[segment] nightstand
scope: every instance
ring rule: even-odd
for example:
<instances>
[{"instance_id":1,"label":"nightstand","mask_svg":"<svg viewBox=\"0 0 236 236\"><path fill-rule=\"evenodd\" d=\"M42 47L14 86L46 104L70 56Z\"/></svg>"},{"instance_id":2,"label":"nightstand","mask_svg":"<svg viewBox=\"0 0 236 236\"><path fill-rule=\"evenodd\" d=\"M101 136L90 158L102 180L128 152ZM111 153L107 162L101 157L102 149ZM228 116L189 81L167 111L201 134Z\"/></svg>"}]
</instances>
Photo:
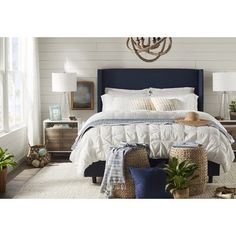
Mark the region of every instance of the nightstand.
<instances>
[{"instance_id":1,"label":"nightstand","mask_svg":"<svg viewBox=\"0 0 236 236\"><path fill-rule=\"evenodd\" d=\"M236 120L220 120L220 122L225 128L228 132L234 139L236 141ZM232 147L235 153L236 153L236 142L231 145L233 146Z\"/></svg>"},{"instance_id":2,"label":"nightstand","mask_svg":"<svg viewBox=\"0 0 236 236\"><path fill-rule=\"evenodd\" d=\"M64 119L59 121L52 121L48 119L43 121L43 143L47 145L47 150L50 152L56 153L65 152L71 152L71 147L73 144L78 134L78 131L80 126L80 122L79 120L73 121L68 119Z\"/></svg>"}]
</instances>

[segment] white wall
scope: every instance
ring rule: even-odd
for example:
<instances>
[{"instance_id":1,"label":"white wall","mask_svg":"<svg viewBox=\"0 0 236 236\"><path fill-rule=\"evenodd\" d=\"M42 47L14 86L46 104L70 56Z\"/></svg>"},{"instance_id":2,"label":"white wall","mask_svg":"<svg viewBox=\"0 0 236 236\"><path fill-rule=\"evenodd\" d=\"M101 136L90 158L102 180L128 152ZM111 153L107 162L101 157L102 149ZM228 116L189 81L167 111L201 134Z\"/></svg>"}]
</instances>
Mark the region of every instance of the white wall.
<instances>
[{"instance_id":1,"label":"white wall","mask_svg":"<svg viewBox=\"0 0 236 236\"><path fill-rule=\"evenodd\" d=\"M27 132L27 128L26 127L22 127L18 129L17 129L0 137L0 147L2 147L4 149L8 149L9 153L11 153L14 155L14 159L15 161L19 161L24 157L26 156L29 146L28 148Z\"/></svg>"},{"instance_id":2,"label":"white wall","mask_svg":"<svg viewBox=\"0 0 236 236\"><path fill-rule=\"evenodd\" d=\"M71 72L77 72L79 80L93 80L96 84L96 70L102 68L136 68L140 67L145 68L189 68L204 69L205 89L205 111L214 115L218 114L220 98L219 94L212 91L212 72L223 71L236 71L236 38L173 38L173 43L171 51L153 63L146 63L142 61L126 48L126 38L39 38L39 44L40 66L41 90L42 114L42 119L49 118L48 106L54 103L58 103L60 99L59 95L51 92L51 73L64 71ZM73 113L85 119L96 111L79 111ZM96 107L96 95L95 97L95 109Z\"/></svg>"}]
</instances>

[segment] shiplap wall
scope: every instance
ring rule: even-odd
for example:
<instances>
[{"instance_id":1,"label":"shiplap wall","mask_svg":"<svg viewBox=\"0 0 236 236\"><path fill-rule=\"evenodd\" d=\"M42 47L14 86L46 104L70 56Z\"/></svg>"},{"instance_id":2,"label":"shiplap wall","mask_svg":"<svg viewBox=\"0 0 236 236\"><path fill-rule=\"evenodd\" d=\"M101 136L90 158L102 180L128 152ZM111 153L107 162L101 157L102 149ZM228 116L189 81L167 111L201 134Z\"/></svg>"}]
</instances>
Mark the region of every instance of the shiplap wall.
<instances>
[{"instance_id":1,"label":"shiplap wall","mask_svg":"<svg viewBox=\"0 0 236 236\"><path fill-rule=\"evenodd\" d=\"M49 113L48 109L49 105L60 102L60 95L56 93L51 93L51 72L76 72L78 76L78 80L89 80L94 81L96 86L96 77L97 69L104 68L189 68L204 69L205 103L204 101L205 111L213 115L217 115L219 110L220 94L212 91L212 72L225 71L236 71L236 38L173 38L173 43L171 51L153 63L146 63L142 61L135 55L126 48L126 38L39 38L39 44L40 66L41 92L42 114L42 119L49 118ZM81 117L82 119L86 119L97 111L73 111L74 115ZM96 93L95 95L95 110L96 108ZM232 94L232 98L235 98L235 94Z\"/></svg>"}]
</instances>

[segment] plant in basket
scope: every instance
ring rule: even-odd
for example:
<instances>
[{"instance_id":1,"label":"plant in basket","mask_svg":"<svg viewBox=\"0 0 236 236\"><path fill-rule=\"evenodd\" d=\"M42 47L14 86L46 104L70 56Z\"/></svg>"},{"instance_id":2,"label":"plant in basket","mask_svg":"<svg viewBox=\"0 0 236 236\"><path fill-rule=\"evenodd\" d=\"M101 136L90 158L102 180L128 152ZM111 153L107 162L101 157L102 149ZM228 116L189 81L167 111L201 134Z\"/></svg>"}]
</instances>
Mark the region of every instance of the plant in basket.
<instances>
[{"instance_id":1,"label":"plant in basket","mask_svg":"<svg viewBox=\"0 0 236 236\"><path fill-rule=\"evenodd\" d=\"M167 175L167 179L166 190L172 193L175 199L176 198L188 198L189 196L189 187L190 181L197 177L197 175L194 175L195 170L197 169L197 165L187 160L180 161L178 158L174 157L170 159L168 164L166 164L164 168L163 168Z\"/></svg>"},{"instance_id":2,"label":"plant in basket","mask_svg":"<svg viewBox=\"0 0 236 236\"><path fill-rule=\"evenodd\" d=\"M0 193L4 193L6 189L6 185L7 169L8 166L15 166L17 164L13 159L14 155L11 154L7 152L7 148L6 150L3 150L0 146Z\"/></svg>"},{"instance_id":3,"label":"plant in basket","mask_svg":"<svg viewBox=\"0 0 236 236\"><path fill-rule=\"evenodd\" d=\"M230 116L231 121L232 120L236 120L236 101L231 101L231 103L229 104Z\"/></svg>"}]
</instances>

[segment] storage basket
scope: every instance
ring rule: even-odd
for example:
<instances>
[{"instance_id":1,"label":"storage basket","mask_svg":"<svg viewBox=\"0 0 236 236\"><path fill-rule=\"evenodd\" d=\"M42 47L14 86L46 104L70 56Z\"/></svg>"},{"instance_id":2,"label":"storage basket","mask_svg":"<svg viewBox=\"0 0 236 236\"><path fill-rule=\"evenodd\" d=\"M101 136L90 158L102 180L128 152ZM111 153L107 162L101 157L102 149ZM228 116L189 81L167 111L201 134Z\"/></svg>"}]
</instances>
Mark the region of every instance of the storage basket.
<instances>
[{"instance_id":1,"label":"storage basket","mask_svg":"<svg viewBox=\"0 0 236 236\"><path fill-rule=\"evenodd\" d=\"M124 157L124 169L125 183L125 187L122 189L120 184L117 184L114 188L113 193L113 197L118 198L135 198L135 189L133 181L130 173L129 168L130 167L146 168L150 167L148 154L146 148L139 148L137 149L133 149L128 152L127 153Z\"/></svg>"},{"instance_id":2,"label":"storage basket","mask_svg":"<svg viewBox=\"0 0 236 236\"><path fill-rule=\"evenodd\" d=\"M201 194L203 193L205 189L205 185L208 179L207 172L208 174L208 168L207 155L205 149L201 146L192 148L178 147L172 147L170 151L170 158L176 157L177 158L181 160L186 160L186 159L194 163L196 163L197 167L198 167L194 174L198 177L192 180L191 179L189 191L190 195L191 196Z\"/></svg>"},{"instance_id":3,"label":"storage basket","mask_svg":"<svg viewBox=\"0 0 236 236\"><path fill-rule=\"evenodd\" d=\"M38 167L42 168L43 167L49 163L51 159L51 157L48 151L47 150L46 145L39 144L39 145L29 146L29 150L26 159L28 164L35 166L33 167Z\"/></svg>"}]
</instances>

